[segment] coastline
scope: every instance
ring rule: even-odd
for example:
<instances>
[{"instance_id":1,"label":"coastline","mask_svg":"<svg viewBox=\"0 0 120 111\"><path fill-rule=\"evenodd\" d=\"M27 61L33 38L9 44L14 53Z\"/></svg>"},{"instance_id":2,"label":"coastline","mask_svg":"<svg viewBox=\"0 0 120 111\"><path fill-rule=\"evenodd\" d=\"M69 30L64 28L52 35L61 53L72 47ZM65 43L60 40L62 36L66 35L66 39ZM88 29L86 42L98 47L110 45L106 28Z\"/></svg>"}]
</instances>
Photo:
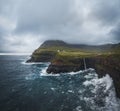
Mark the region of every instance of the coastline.
<instances>
[{"instance_id":1,"label":"coastline","mask_svg":"<svg viewBox=\"0 0 120 111\"><path fill-rule=\"evenodd\" d=\"M27 62L50 62L50 64L47 69L47 73L49 74L51 73L55 74L62 73L75 72L86 69L91 68L95 69L96 73L97 73L99 78L100 78L106 75L108 73L113 80L113 84L114 82L117 97L119 97L120 99L120 67L120 44L97 46L84 46L84 47L80 45L71 45L61 41L45 41L40 47L34 51L31 57Z\"/></svg>"}]
</instances>

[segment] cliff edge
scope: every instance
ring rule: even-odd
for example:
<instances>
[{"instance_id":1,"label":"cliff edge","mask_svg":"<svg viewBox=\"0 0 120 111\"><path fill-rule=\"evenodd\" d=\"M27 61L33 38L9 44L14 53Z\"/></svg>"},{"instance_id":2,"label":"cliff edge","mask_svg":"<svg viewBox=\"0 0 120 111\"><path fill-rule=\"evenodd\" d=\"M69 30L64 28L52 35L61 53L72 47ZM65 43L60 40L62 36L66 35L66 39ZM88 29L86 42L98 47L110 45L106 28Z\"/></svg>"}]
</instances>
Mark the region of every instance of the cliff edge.
<instances>
[{"instance_id":1,"label":"cliff edge","mask_svg":"<svg viewBox=\"0 0 120 111\"><path fill-rule=\"evenodd\" d=\"M105 74L109 74L112 78L114 83L117 97L119 97L120 99L120 44L108 44L97 46L86 45L76 44L69 44L63 41L55 40L49 40L51 41L46 41L36 50L35 50L31 56L31 59L26 62L51 62L47 70L48 75L50 73L56 74L57 73L62 73L74 71L75 72L80 70L84 70L86 66L86 68L94 68L96 71L99 77L103 77Z\"/></svg>"}]
</instances>

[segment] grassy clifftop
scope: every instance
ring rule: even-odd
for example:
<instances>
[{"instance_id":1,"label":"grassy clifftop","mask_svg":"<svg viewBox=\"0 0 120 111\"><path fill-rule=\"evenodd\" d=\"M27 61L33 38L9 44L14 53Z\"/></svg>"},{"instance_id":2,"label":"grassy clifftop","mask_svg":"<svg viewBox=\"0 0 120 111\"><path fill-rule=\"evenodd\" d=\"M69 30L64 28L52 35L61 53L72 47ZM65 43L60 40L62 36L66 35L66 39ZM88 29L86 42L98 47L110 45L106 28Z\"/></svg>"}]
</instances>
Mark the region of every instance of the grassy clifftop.
<instances>
[{"instance_id":1,"label":"grassy clifftop","mask_svg":"<svg viewBox=\"0 0 120 111\"><path fill-rule=\"evenodd\" d=\"M53 40L48 40L50 41L45 41L39 48L34 51L31 57L31 60L28 61L33 62L31 61L36 62L52 62L52 61L54 62L55 60L62 59L63 62L68 64L69 63L69 59L74 58L84 58L88 57L103 56L113 55L118 54L116 55L120 54L120 44L111 44L96 46L88 45L74 44L70 44L63 42L65 41Z\"/></svg>"}]
</instances>

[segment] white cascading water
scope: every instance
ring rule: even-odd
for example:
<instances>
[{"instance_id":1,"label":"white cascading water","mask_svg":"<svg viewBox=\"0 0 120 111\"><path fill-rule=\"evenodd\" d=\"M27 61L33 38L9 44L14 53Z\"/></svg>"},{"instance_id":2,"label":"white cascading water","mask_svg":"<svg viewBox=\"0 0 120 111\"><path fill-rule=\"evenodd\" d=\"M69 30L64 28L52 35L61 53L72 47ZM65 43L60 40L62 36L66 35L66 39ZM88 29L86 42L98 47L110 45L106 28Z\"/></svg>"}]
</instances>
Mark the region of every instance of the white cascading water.
<instances>
[{"instance_id":1,"label":"white cascading water","mask_svg":"<svg viewBox=\"0 0 120 111\"><path fill-rule=\"evenodd\" d=\"M87 69L86 64L85 58L83 59L84 65L84 70L86 70Z\"/></svg>"}]
</instances>

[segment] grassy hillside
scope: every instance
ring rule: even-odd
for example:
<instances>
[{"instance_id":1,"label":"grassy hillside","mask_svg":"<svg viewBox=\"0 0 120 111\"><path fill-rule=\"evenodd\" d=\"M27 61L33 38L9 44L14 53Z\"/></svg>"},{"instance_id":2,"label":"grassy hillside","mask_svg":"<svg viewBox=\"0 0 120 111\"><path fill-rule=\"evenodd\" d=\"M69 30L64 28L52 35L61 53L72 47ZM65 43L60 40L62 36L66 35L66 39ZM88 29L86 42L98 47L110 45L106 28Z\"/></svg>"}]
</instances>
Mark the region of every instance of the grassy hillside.
<instances>
[{"instance_id":1,"label":"grassy hillside","mask_svg":"<svg viewBox=\"0 0 120 111\"><path fill-rule=\"evenodd\" d=\"M62 41L47 41L43 43L34 53L35 54L40 54L40 53L45 51L46 53L47 51L50 52L48 51L56 52L61 55L64 56L64 55L67 56L67 55L72 56L81 56L90 55L94 55L109 54L120 53L120 44L112 44L104 45L96 46L80 45L68 44L64 42L62 44Z\"/></svg>"},{"instance_id":2,"label":"grassy hillside","mask_svg":"<svg viewBox=\"0 0 120 111\"><path fill-rule=\"evenodd\" d=\"M33 60L31 61L45 61L43 60L47 61L51 61L54 57L54 59L66 59L65 61L70 61L67 59L75 58L83 58L90 57L101 56L105 57L103 56L114 55L119 55L120 53L120 44L109 44L97 46L85 45L73 44L69 44L62 41L57 40L53 41L51 40L49 41L45 41L38 49L33 52L32 57Z\"/></svg>"}]
</instances>

